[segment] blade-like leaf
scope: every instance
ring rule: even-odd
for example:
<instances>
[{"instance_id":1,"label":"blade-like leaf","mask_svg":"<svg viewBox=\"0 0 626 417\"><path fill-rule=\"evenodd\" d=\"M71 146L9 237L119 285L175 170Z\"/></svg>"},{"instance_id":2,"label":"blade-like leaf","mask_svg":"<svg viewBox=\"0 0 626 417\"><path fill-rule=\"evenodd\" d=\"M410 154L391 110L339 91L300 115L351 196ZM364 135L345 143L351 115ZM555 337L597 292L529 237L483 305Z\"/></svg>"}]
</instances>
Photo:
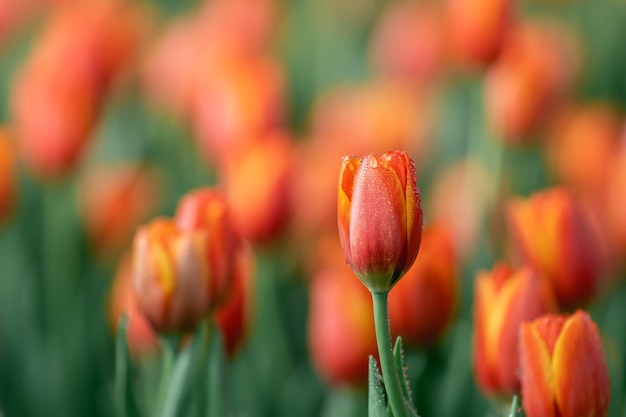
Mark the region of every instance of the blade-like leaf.
<instances>
[{"instance_id":1,"label":"blade-like leaf","mask_svg":"<svg viewBox=\"0 0 626 417\"><path fill-rule=\"evenodd\" d=\"M368 417L388 417L385 396L382 385L382 377L378 369L376 359L372 356L369 357L368 406Z\"/></svg>"},{"instance_id":2,"label":"blade-like leaf","mask_svg":"<svg viewBox=\"0 0 626 417\"><path fill-rule=\"evenodd\" d=\"M401 382L402 391L405 403L411 414L411 416L418 417L417 411L412 402L412 394L407 373L408 369L405 363L404 352L402 342L402 338L399 336L396 340L393 351L394 357L394 362L396 367L396 371Z\"/></svg>"},{"instance_id":3,"label":"blade-like leaf","mask_svg":"<svg viewBox=\"0 0 626 417\"><path fill-rule=\"evenodd\" d=\"M119 320L116 338L115 378L115 393L118 411L120 416L134 417L139 415L136 400L133 392L131 380L131 363L127 340L128 320L128 316L124 315Z\"/></svg>"},{"instance_id":4,"label":"blade-like leaf","mask_svg":"<svg viewBox=\"0 0 626 417\"><path fill-rule=\"evenodd\" d=\"M209 354L207 363L208 391L207 396L208 400L207 417L222 417L227 415L228 406L227 408L228 395L226 374L227 362L224 349L223 338L219 329L215 325L211 325L211 335L209 343Z\"/></svg>"}]
</instances>

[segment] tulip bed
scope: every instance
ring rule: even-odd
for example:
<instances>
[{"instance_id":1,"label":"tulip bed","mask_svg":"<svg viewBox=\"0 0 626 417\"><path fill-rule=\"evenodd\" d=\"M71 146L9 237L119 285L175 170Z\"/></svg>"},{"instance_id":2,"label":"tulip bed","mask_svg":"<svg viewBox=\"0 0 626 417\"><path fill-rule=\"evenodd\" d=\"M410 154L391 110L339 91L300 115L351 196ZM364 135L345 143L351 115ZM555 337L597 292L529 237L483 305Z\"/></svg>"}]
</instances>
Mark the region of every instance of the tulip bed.
<instances>
[{"instance_id":1,"label":"tulip bed","mask_svg":"<svg viewBox=\"0 0 626 417\"><path fill-rule=\"evenodd\" d=\"M622 0L290 0L0 0L0 416L386 417L437 416L617 417L626 415L626 75L626 2Z\"/></svg>"}]
</instances>

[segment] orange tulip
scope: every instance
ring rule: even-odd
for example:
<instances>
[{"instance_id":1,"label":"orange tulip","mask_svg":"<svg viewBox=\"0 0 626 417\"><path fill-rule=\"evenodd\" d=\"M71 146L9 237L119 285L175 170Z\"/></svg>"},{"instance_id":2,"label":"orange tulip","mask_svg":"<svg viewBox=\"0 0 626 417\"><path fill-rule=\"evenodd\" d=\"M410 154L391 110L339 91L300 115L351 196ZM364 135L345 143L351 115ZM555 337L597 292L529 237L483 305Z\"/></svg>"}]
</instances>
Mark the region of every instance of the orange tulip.
<instances>
[{"instance_id":1,"label":"orange tulip","mask_svg":"<svg viewBox=\"0 0 626 417\"><path fill-rule=\"evenodd\" d=\"M0 129L0 225L7 218L15 205L16 195L16 180L14 172L14 165L15 153L7 135L4 131Z\"/></svg>"},{"instance_id":2,"label":"orange tulip","mask_svg":"<svg viewBox=\"0 0 626 417\"><path fill-rule=\"evenodd\" d=\"M292 160L294 153L294 145L290 138L281 132L271 132L258 141L229 158L225 167L225 188L235 227L239 234L250 241L259 243L269 241L280 233L288 218L290 208L288 204L289 198L289 182L291 178Z\"/></svg>"},{"instance_id":3,"label":"orange tulip","mask_svg":"<svg viewBox=\"0 0 626 417\"><path fill-rule=\"evenodd\" d=\"M116 331L119 320L124 313L128 319L127 338L129 350L134 357L139 357L159 351L159 342L155 332L146 318L138 306L137 299L132 287L132 264L130 256L125 256L120 263L115 274L110 296L109 313L111 328Z\"/></svg>"},{"instance_id":4,"label":"orange tulip","mask_svg":"<svg viewBox=\"0 0 626 417\"><path fill-rule=\"evenodd\" d=\"M421 347L429 347L436 343L450 324L456 311L458 299L458 278L457 267L458 261L450 228L441 224L431 226L424 229L420 249L420 253L415 262L403 278L389 294L389 315L392 334L401 336L406 345L411 345Z\"/></svg>"},{"instance_id":5,"label":"orange tulip","mask_svg":"<svg viewBox=\"0 0 626 417\"><path fill-rule=\"evenodd\" d=\"M542 272L550 281L559 304L563 307L573 307L585 304L591 300L597 291L602 270L602 261L600 251L600 245L589 218L578 200L565 188L553 188L534 194L526 200L517 199L508 204L508 220L512 232L513 242L524 260Z\"/></svg>"},{"instance_id":6,"label":"orange tulip","mask_svg":"<svg viewBox=\"0 0 626 417\"><path fill-rule=\"evenodd\" d=\"M506 35L512 24L514 9L514 2L510 0L447 0L447 29L452 56L462 64L485 66L495 59L500 51Z\"/></svg>"},{"instance_id":7,"label":"orange tulip","mask_svg":"<svg viewBox=\"0 0 626 417\"><path fill-rule=\"evenodd\" d=\"M133 285L139 306L156 331L164 332L190 330L203 318L209 308L208 289L208 268L206 256L207 234L203 231L184 233L180 231L172 220L158 217L147 225L140 228L135 236L133 257Z\"/></svg>"},{"instance_id":8,"label":"orange tulip","mask_svg":"<svg viewBox=\"0 0 626 417\"><path fill-rule=\"evenodd\" d=\"M610 384L607 367L597 326L586 312L579 310L570 316L548 315L522 325L520 336L520 351L522 394L523 407L528 417L604 417L608 415L610 396Z\"/></svg>"},{"instance_id":9,"label":"orange tulip","mask_svg":"<svg viewBox=\"0 0 626 417\"><path fill-rule=\"evenodd\" d=\"M250 244L242 240L236 250L232 275L232 288L228 297L223 304L218 307L215 312L215 319L223 336L225 349L229 357L233 357L241 346L249 333L253 318L254 302L254 253Z\"/></svg>"},{"instance_id":10,"label":"orange tulip","mask_svg":"<svg viewBox=\"0 0 626 417\"><path fill-rule=\"evenodd\" d=\"M328 269L317 274L313 279L310 294L310 301L308 335L312 360L317 370L325 379L334 384L346 384L356 386L366 386L368 370L366 365L369 355L376 355L377 348L371 299L369 292L354 276L345 265L341 268Z\"/></svg>"},{"instance_id":11,"label":"orange tulip","mask_svg":"<svg viewBox=\"0 0 626 417\"><path fill-rule=\"evenodd\" d=\"M155 210L159 197L159 184L156 172L147 167L130 164L119 164L110 166L103 166L90 170L81 181L79 205L81 213L84 220L86 234L92 247L98 254L107 255L118 254L129 246L137 226L147 218Z\"/></svg>"},{"instance_id":12,"label":"orange tulip","mask_svg":"<svg viewBox=\"0 0 626 417\"><path fill-rule=\"evenodd\" d=\"M339 177L338 204L338 217L339 235L348 263L367 288L373 292L385 292L390 290L412 265L419 250L422 231L422 211L414 164L406 152L392 151L378 157L368 155L360 159L347 156L343 159Z\"/></svg>"},{"instance_id":13,"label":"orange tulip","mask_svg":"<svg viewBox=\"0 0 626 417\"><path fill-rule=\"evenodd\" d=\"M206 234L206 249L205 258L208 266L209 280L207 297L210 301L211 307L217 305L226 298L231 287L231 277L237 237L235 233L225 195L219 189L203 188L191 192L182 197L176 211L175 220L179 229L184 233L202 232Z\"/></svg>"},{"instance_id":14,"label":"orange tulip","mask_svg":"<svg viewBox=\"0 0 626 417\"><path fill-rule=\"evenodd\" d=\"M475 282L473 356L474 374L479 387L485 394L506 396L519 393L520 385L518 372L519 364L519 329L521 324L556 310L556 304L548 281L528 266L514 272L508 265L498 264L489 272L480 272Z\"/></svg>"}]
</instances>

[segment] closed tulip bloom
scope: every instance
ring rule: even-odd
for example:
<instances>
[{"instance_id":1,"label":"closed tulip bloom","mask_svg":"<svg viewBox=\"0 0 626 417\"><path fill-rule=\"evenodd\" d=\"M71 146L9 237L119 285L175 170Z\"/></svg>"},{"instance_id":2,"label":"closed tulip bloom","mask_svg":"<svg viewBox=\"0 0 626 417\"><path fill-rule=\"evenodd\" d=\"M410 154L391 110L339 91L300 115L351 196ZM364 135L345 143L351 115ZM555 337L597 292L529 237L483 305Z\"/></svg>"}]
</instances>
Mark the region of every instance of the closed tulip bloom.
<instances>
[{"instance_id":1,"label":"closed tulip bloom","mask_svg":"<svg viewBox=\"0 0 626 417\"><path fill-rule=\"evenodd\" d=\"M508 219L512 232L513 241L523 259L541 271L550 281L558 302L562 307L569 308L583 305L591 300L598 289L602 266L600 243L595 233L589 217L573 194L564 188L553 188L533 194L526 200L515 200L510 203L508 209Z\"/></svg>"},{"instance_id":2,"label":"closed tulip bloom","mask_svg":"<svg viewBox=\"0 0 626 417\"><path fill-rule=\"evenodd\" d=\"M203 188L191 192L182 197L177 208L175 218L176 224L181 231L187 233L198 231L206 233L206 245L205 260L208 267L208 291L207 296L210 301L211 306L217 305L227 296L231 286L231 276L237 236L236 236L227 204L225 195L219 190L214 188Z\"/></svg>"},{"instance_id":3,"label":"closed tulip bloom","mask_svg":"<svg viewBox=\"0 0 626 417\"><path fill-rule=\"evenodd\" d=\"M520 336L521 377L523 405L527 417L603 417L608 415L610 396L610 383L604 354L597 326L586 312L579 310L570 316L548 315L522 325Z\"/></svg>"},{"instance_id":4,"label":"closed tulip bloom","mask_svg":"<svg viewBox=\"0 0 626 417\"><path fill-rule=\"evenodd\" d=\"M452 320L456 311L458 299L458 275L457 268L458 260L454 245L451 229L442 224L437 224L424 229L420 249L420 254L413 265L389 296L389 314L392 333L401 336L406 345L421 347L429 347L436 343L448 327Z\"/></svg>"},{"instance_id":5,"label":"closed tulip bloom","mask_svg":"<svg viewBox=\"0 0 626 417\"><path fill-rule=\"evenodd\" d=\"M387 292L406 273L413 263L419 250L422 232L422 211L414 164L406 152L391 151L379 157L368 155L360 159L346 156L343 160L340 172L338 198L338 219L339 235L348 263L367 288L373 292Z\"/></svg>"},{"instance_id":6,"label":"closed tulip bloom","mask_svg":"<svg viewBox=\"0 0 626 417\"><path fill-rule=\"evenodd\" d=\"M135 236L133 257L133 285L139 306L152 326L159 332L182 331L191 329L201 320L208 310L208 289L206 253L206 232L182 233L171 219L157 218L147 225L140 228Z\"/></svg>"},{"instance_id":7,"label":"closed tulip bloom","mask_svg":"<svg viewBox=\"0 0 626 417\"><path fill-rule=\"evenodd\" d=\"M479 273L475 283L473 353L473 364L476 381L481 391L488 395L508 396L519 393L520 383L518 374L519 362L519 331L521 323L532 320L557 309L548 281L528 266L514 272L507 264L497 264L492 271Z\"/></svg>"}]
</instances>

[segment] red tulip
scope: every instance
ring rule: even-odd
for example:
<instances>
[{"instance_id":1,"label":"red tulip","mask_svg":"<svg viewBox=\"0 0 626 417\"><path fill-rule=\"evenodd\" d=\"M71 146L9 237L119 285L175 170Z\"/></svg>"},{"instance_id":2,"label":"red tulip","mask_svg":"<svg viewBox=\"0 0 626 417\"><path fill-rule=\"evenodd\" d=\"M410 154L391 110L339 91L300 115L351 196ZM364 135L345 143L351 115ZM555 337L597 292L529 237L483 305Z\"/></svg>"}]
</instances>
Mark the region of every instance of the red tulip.
<instances>
[{"instance_id":1,"label":"red tulip","mask_svg":"<svg viewBox=\"0 0 626 417\"><path fill-rule=\"evenodd\" d=\"M15 153L12 145L6 133L0 129L0 224L2 224L9 216L15 205L17 191L16 190L16 184L17 184L14 172L15 158Z\"/></svg>"},{"instance_id":2,"label":"red tulip","mask_svg":"<svg viewBox=\"0 0 626 417\"><path fill-rule=\"evenodd\" d=\"M133 252L133 285L139 306L152 326L159 332L182 331L192 329L205 315L209 307L208 290L208 266L206 257L207 235L204 231L182 233L171 219L158 218L140 228L135 236Z\"/></svg>"},{"instance_id":3,"label":"red tulip","mask_svg":"<svg viewBox=\"0 0 626 417\"><path fill-rule=\"evenodd\" d=\"M230 290L234 256L237 239L225 195L220 190L212 188L203 188L191 192L182 197L177 208L175 218L176 224L181 231L185 233L201 232L206 234L205 260L208 267L208 291L207 295L212 308L224 300Z\"/></svg>"},{"instance_id":4,"label":"red tulip","mask_svg":"<svg viewBox=\"0 0 626 417\"><path fill-rule=\"evenodd\" d=\"M519 393L520 383L518 375L519 361L519 353L518 349L520 325L525 321L532 320L544 314L556 311L556 304L548 281L528 266L515 272L505 264L499 264L490 272L480 272L475 282L473 353L474 374L479 388L485 393L491 395L496 394L506 396Z\"/></svg>"},{"instance_id":5,"label":"red tulip","mask_svg":"<svg viewBox=\"0 0 626 417\"><path fill-rule=\"evenodd\" d=\"M422 211L414 164L406 152L392 151L378 157L368 155L360 159L344 156L339 176L338 215L339 235L348 263L367 288L373 292L385 292L390 290L412 265L419 251L422 229Z\"/></svg>"},{"instance_id":6,"label":"red tulip","mask_svg":"<svg viewBox=\"0 0 626 417\"><path fill-rule=\"evenodd\" d=\"M520 351L522 395L523 407L528 417L604 417L608 415L610 396L610 384L607 367L597 326L586 312L579 310L571 316L548 315L522 325L520 336Z\"/></svg>"}]
</instances>

